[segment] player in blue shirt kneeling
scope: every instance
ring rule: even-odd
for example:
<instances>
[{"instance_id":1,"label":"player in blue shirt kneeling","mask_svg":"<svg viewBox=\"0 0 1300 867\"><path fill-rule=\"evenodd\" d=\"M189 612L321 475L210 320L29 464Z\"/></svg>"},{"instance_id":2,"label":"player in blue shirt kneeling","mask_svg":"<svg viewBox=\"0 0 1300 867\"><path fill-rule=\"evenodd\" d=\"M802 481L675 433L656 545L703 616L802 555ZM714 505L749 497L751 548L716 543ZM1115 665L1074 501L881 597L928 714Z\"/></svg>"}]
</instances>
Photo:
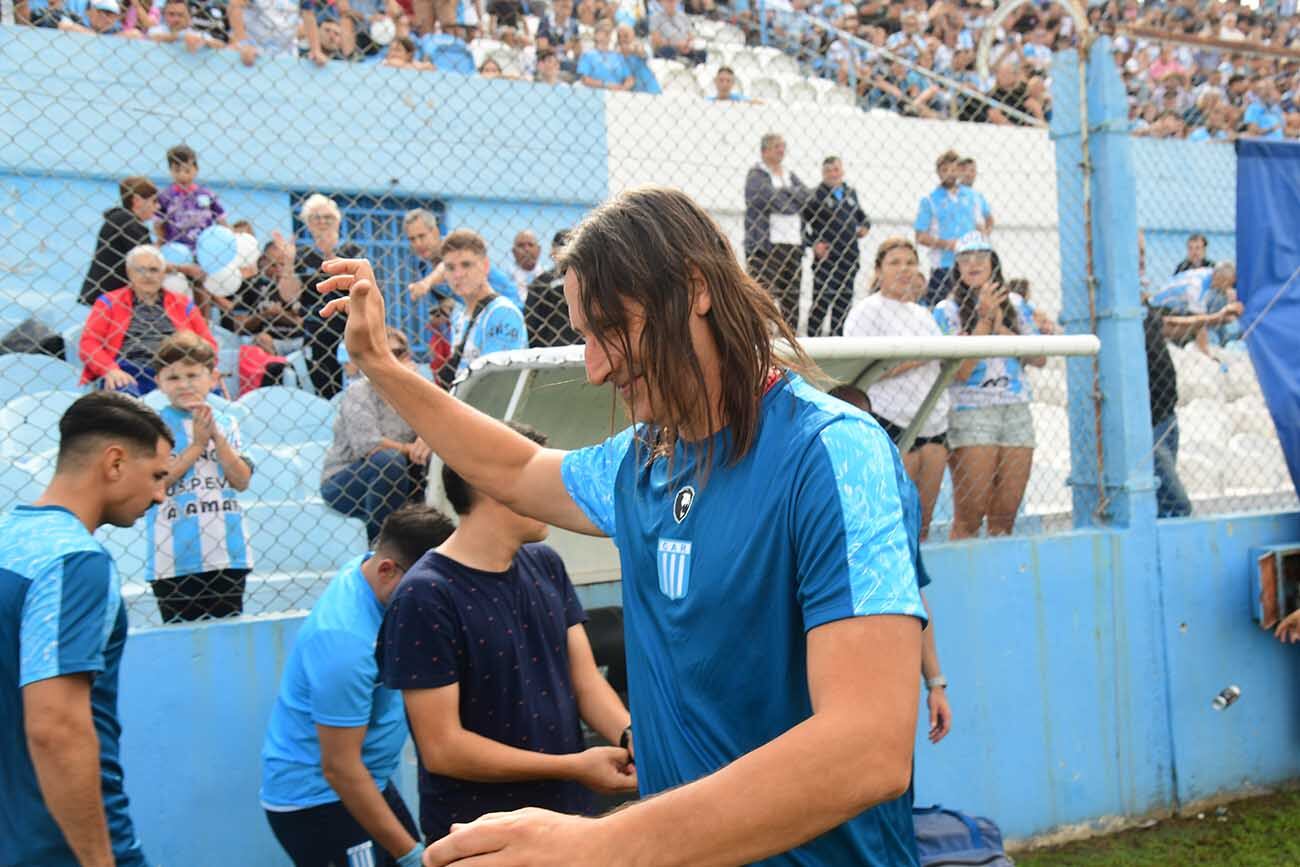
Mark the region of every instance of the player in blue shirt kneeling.
<instances>
[{"instance_id":1,"label":"player in blue shirt kneeling","mask_svg":"<svg viewBox=\"0 0 1300 867\"><path fill-rule=\"evenodd\" d=\"M409 506L391 513L382 525L373 552L356 558L340 570L300 629L284 673L264 743L261 800L274 834L297 867L417 867L423 850L415 824L392 779L397 770L407 733L400 694L378 683L374 648L387 604L406 571L430 549L442 543L453 530L451 521L434 508Z\"/></svg>"},{"instance_id":2,"label":"player in blue shirt kneeling","mask_svg":"<svg viewBox=\"0 0 1300 867\"><path fill-rule=\"evenodd\" d=\"M345 313L348 351L379 392L472 488L520 514L576 532L613 537L620 554L627 659L639 789L645 800L596 819L534 809L481 817L429 846L424 867L457 863L581 867L663 864L911 867L918 861L908 793L919 698L923 615L914 559L920 510L904 510L901 492L909 484L901 459L885 432L870 416L811 387L798 372L816 373L770 296L743 272L724 231L696 202L675 189L643 188L625 192L593 211L574 232L559 260L571 324L583 339L589 382L615 386L636 425L598 445L569 452L543 447L448 395L396 361L387 348L383 302L372 267L363 260L331 260L324 289L350 293L327 304L327 316Z\"/></svg>"}]
</instances>

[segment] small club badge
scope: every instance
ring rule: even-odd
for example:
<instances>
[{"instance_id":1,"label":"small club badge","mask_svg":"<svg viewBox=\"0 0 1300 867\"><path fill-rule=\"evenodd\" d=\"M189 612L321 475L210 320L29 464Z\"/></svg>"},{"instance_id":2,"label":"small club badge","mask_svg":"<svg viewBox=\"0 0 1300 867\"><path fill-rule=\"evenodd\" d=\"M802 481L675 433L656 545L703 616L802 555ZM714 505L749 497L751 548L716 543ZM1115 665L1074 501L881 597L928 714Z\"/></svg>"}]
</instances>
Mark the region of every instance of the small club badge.
<instances>
[{"instance_id":1,"label":"small club badge","mask_svg":"<svg viewBox=\"0 0 1300 867\"><path fill-rule=\"evenodd\" d=\"M679 524L683 522L689 513L695 497L695 489L691 486L686 486L679 490L674 497L672 510L675 521Z\"/></svg>"}]
</instances>

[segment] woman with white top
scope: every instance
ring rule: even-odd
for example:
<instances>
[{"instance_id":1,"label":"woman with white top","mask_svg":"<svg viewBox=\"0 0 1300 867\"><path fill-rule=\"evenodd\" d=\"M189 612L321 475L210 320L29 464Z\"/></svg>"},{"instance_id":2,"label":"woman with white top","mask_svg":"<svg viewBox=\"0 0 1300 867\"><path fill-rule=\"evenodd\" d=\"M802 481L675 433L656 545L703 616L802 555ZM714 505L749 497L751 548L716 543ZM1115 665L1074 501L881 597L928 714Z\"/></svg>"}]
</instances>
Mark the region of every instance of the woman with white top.
<instances>
[{"instance_id":1,"label":"woman with white top","mask_svg":"<svg viewBox=\"0 0 1300 867\"><path fill-rule=\"evenodd\" d=\"M977 536L986 518L989 536L1010 535L1030 476L1035 443L1029 386L1023 375L1023 365L1044 366L1045 356L969 359L960 366L949 390L952 397L948 437L954 497L954 517L950 536L952 540ZM1027 335L1039 333L1023 298L1007 289L996 254L983 234L971 233L959 239L954 252L959 276L949 297L935 306L934 317L942 332L949 335Z\"/></svg>"},{"instance_id":2,"label":"woman with white top","mask_svg":"<svg viewBox=\"0 0 1300 867\"><path fill-rule=\"evenodd\" d=\"M913 243L901 236L884 240L876 252L871 294L860 301L851 309L845 321L843 336L850 337L917 336L922 337L941 336L941 332L930 312L915 302L926 283L920 277L918 253ZM898 442L940 374L939 361L916 360L903 362L890 369L868 389L873 414L892 439ZM926 540L948 455L949 397L945 391L923 424L903 460L908 474L919 489L922 510L920 536Z\"/></svg>"}]
</instances>

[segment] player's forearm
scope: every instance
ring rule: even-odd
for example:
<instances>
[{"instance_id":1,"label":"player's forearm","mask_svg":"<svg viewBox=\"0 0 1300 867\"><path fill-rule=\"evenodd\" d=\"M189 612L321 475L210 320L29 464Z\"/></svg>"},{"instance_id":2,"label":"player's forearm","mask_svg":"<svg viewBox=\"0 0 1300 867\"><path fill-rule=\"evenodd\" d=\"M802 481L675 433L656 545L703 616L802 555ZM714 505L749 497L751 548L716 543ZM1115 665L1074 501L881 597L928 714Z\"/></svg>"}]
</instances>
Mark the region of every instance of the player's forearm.
<instances>
[{"instance_id":1,"label":"player's forearm","mask_svg":"<svg viewBox=\"0 0 1300 867\"><path fill-rule=\"evenodd\" d=\"M457 399L422 377L419 373L391 359L361 365L376 391L447 465L451 466L472 487L521 513L559 525L577 529L540 503L529 501L523 482L531 462L542 454L543 448L500 422Z\"/></svg>"},{"instance_id":2,"label":"player's forearm","mask_svg":"<svg viewBox=\"0 0 1300 867\"><path fill-rule=\"evenodd\" d=\"M874 805L898 797L906 790L911 772L912 726L890 733L872 729L859 714L815 715L783 735L710 776L599 819L607 839L618 841L619 863L643 867L725 867L751 863L795 847L839 825ZM911 698L913 706L918 701L919 685Z\"/></svg>"},{"instance_id":3,"label":"player's forearm","mask_svg":"<svg viewBox=\"0 0 1300 867\"><path fill-rule=\"evenodd\" d=\"M927 625L922 634L922 673L924 678L929 679L940 675L942 670L939 660L935 636L934 621L928 601L922 593L922 599L927 617Z\"/></svg>"},{"instance_id":4,"label":"player's forearm","mask_svg":"<svg viewBox=\"0 0 1300 867\"><path fill-rule=\"evenodd\" d=\"M622 733L631 723L630 714L612 686L593 668L589 675L574 683L578 708L582 720L611 744L618 745Z\"/></svg>"},{"instance_id":5,"label":"player's forearm","mask_svg":"<svg viewBox=\"0 0 1300 867\"><path fill-rule=\"evenodd\" d=\"M916 237L917 242L923 246L942 249L947 249L947 242L927 232L917 232Z\"/></svg>"},{"instance_id":6,"label":"player's forearm","mask_svg":"<svg viewBox=\"0 0 1300 867\"><path fill-rule=\"evenodd\" d=\"M396 858L400 858L416 846L418 842L405 828L392 810L358 755L355 762L340 766L323 767L323 771L327 781L334 790L349 813L379 845Z\"/></svg>"},{"instance_id":7,"label":"player's forearm","mask_svg":"<svg viewBox=\"0 0 1300 867\"><path fill-rule=\"evenodd\" d=\"M83 717L45 724L29 719L27 727L27 742L43 799L80 864L89 867L112 867L115 861L103 806L99 743L88 706Z\"/></svg>"},{"instance_id":8,"label":"player's forearm","mask_svg":"<svg viewBox=\"0 0 1300 867\"><path fill-rule=\"evenodd\" d=\"M578 754L556 755L515 748L463 729L452 732L440 732L438 737L418 743L420 759L426 770L432 773L473 782L501 782L576 779L577 773L574 759Z\"/></svg>"}]
</instances>

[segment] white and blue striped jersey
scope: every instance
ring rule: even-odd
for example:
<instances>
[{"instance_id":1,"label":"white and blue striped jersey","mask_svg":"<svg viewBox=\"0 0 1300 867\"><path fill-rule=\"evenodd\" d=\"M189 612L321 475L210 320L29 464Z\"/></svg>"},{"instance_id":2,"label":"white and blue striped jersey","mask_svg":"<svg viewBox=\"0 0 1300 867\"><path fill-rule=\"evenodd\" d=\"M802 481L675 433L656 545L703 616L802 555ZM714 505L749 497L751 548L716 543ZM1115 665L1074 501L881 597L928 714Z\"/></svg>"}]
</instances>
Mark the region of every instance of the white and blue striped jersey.
<instances>
[{"instance_id":1,"label":"white and blue striped jersey","mask_svg":"<svg viewBox=\"0 0 1300 867\"><path fill-rule=\"evenodd\" d=\"M165 500L147 513L147 532L151 542L146 564L146 578L150 581L221 570L253 569L253 561L242 518L242 509L236 493L229 485L215 453L215 446L210 444L185 475L167 488ZM182 452L193 439L193 414L169 405L159 412L176 438L175 452ZM241 449L240 431L235 418L213 409L214 421L237 454Z\"/></svg>"},{"instance_id":2,"label":"white and blue striped jersey","mask_svg":"<svg viewBox=\"0 0 1300 867\"><path fill-rule=\"evenodd\" d=\"M1031 398L1031 390L1025 378L1023 366L1018 358L986 358L978 360L965 382L954 382L949 389L952 409L957 411L982 407L1028 402ZM950 297L936 305L933 315L943 335L957 335L962 332L958 304ZM1033 319L1033 310L1019 293L1009 293L1008 298L1017 311L1020 334L1025 335L1039 334Z\"/></svg>"}]
</instances>

